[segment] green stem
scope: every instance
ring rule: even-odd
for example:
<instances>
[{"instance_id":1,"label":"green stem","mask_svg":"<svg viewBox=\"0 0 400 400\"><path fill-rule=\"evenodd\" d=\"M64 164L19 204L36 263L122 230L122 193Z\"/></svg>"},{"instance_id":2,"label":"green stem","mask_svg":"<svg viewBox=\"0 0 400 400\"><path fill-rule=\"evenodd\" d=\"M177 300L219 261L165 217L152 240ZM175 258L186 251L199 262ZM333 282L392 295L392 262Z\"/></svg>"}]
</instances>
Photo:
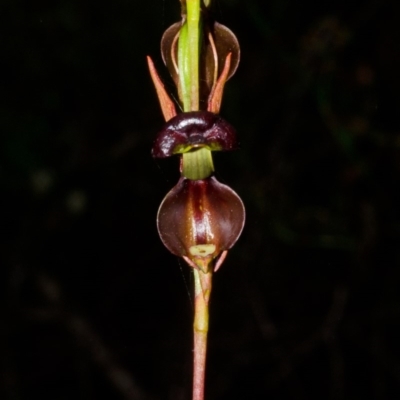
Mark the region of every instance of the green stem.
<instances>
[{"instance_id":1,"label":"green stem","mask_svg":"<svg viewBox=\"0 0 400 400\"><path fill-rule=\"evenodd\" d=\"M180 87L179 92L181 101L185 112L199 110L199 63L200 41L200 19L201 13L200 0L186 0L186 20L180 30L178 46L178 63ZM193 268L195 285L195 311L193 329L194 329L193 396L192 400L204 400L205 370L206 363L207 341L209 314L209 304L212 282L212 268L209 268L209 260L205 259L201 269ZM203 179L211 175L214 169L210 149L203 148L182 154L182 174L190 179Z\"/></svg>"},{"instance_id":2,"label":"green stem","mask_svg":"<svg viewBox=\"0 0 400 400\"><path fill-rule=\"evenodd\" d=\"M178 46L178 63L181 99L183 103L184 111L195 111L199 110L199 68L200 34L200 0L186 0L186 20L180 31Z\"/></svg>"},{"instance_id":3,"label":"green stem","mask_svg":"<svg viewBox=\"0 0 400 400\"><path fill-rule=\"evenodd\" d=\"M191 68L190 63L190 59L188 43L188 27L186 21L182 27L181 27L179 35L178 52L178 58L179 80L179 92L180 98L183 104L184 111L190 111L191 107L191 92L190 94L191 80L190 70Z\"/></svg>"},{"instance_id":4,"label":"green stem","mask_svg":"<svg viewBox=\"0 0 400 400\"><path fill-rule=\"evenodd\" d=\"M183 159L182 166L182 175L189 179L196 180L208 178L214 171L214 167L213 163L212 154L210 150L204 147L203 148L195 149L186 153L182 154Z\"/></svg>"},{"instance_id":5,"label":"green stem","mask_svg":"<svg viewBox=\"0 0 400 400\"><path fill-rule=\"evenodd\" d=\"M212 270L206 274L194 268L195 292L195 304L194 333L194 352L193 375L193 400L204 400L205 373L208 329L209 317L209 302L212 285Z\"/></svg>"},{"instance_id":6,"label":"green stem","mask_svg":"<svg viewBox=\"0 0 400 400\"><path fill-rule=\"evenodd\" d=\"M189 49L190 53L191 75L191 80L190 93L191 97L190 106L191 104L190 110L194 111L199 109L199 54L200 22L200 0L187 0L187 12L188 34Z\"/></svg>"}]
</instances>

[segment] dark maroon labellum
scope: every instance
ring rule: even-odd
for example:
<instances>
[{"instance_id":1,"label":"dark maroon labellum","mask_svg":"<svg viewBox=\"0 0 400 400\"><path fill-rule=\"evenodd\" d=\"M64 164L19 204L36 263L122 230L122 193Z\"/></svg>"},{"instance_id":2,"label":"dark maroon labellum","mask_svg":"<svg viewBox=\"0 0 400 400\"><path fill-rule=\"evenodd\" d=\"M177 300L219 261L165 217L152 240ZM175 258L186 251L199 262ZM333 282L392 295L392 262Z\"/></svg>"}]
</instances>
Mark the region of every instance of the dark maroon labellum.
<instances>
[{"instance_id":1,"label":"dark maroon labellum","mask_svg":"<svg viewBox=\"0 0 400 400\"><path fill-rule=\"evenodd\" d=\"M230 249L235 243L239 237L243 228L245 220L245 209L239 196L229 187L217 181L216 177L212 176L206 179L194 180L181 178L176 186L165 197L158 211L157 222L158 229L161 239L166 247L175 255L186 257L196 263L196 259L203 258L211 261L223 252Z\"/></svg>"},{"instance_id":2,"label":"dark maroon labellum","mask_svg":"<svg viewBox=\"0 0 400 400\"><path fill-rule=\"evenodd\" d=\"M193 111L179 114L167 122L163 129L158 133L152 149L152 156L158 158L165 158L180 153L184 153L194 148L202 147L206 147L212 150L220 150L227 151L236 149L238 147L235 129L226 121L218 115L207 111Z\"/></svg>"}]
</instances>

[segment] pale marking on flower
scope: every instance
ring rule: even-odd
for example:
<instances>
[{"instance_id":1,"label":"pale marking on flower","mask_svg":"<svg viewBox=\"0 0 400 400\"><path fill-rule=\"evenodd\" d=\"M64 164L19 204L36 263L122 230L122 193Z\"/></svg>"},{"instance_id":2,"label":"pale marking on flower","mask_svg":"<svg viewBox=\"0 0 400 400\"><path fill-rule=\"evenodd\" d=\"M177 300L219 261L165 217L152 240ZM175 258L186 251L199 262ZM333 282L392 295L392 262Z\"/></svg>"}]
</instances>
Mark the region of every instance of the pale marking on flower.
<instances>
[{"instance_id":1,"label":"pale marking on flower","mask_svg":"<svg viewBox=\"0 0 400 400\"><path fill-rule=\"evenodd\" d=\"M213 244L201 244L199 245L190 246L189 251L192 256L206 257L214 253L217 247Z\"/></svg>"}]
</instances>

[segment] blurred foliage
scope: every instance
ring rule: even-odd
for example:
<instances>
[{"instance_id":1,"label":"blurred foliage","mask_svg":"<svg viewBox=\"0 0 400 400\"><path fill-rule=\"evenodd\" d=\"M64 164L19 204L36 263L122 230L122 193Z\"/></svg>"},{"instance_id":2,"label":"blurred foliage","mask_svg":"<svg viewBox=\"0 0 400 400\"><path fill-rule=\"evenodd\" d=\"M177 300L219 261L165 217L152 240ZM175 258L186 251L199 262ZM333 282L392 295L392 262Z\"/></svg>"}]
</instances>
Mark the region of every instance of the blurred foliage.
<instances>
[{"instance_id":1,"label":"blurred foliage","mask_svg":"<svg viewBox=\"0 0 400 400\"><path fill-rule=\"evenodd\" d=\"M399 174L400 2L369 0L322 2L278 0L216 1L216 18L236 32L242 47L242 61L237 73L228 84L221 114L239 130L242 151L216 155L217 178L233 187L242 197L249 213L244 234L216 276L212 304L207 399L391 399L400 396L399 313L400 253ZM190 397L192 304L188 291L192 284L188 267L167 252L156 235L155 216L162 197L177 182L177 160L154 162L149 155L152 141L163 121L145 63L145 54L151 54L162 71L159 43L163 30L178 19L180 3L170 0L100 2L3 0L0 7L2 38L1 64L0 141L1 217L3 232L1 255L0 391L2 400L49 399L186 399ZM165 72L167 88L173 85Z\"/></svg>"}]
</instances>

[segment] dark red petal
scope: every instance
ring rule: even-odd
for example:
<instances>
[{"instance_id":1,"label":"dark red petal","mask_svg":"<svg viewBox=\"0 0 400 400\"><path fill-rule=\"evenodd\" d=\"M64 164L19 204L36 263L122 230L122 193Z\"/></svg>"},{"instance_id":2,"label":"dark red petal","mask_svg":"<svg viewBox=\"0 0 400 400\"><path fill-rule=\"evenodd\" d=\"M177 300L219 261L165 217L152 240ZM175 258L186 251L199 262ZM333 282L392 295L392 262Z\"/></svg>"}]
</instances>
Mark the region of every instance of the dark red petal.
<instances>
[{"instance_id":1,"label":"dark red petal","mask_svg":"<svg viewBox=\"0 0 400 400\"><path fill-rule=\"evenodd\" d=\"M152 149L152 156L158 158L165 158L181 152L182 148L188 148L206 146L213 150L223 150L227 151L236 149L238 146L235 129L226 121L218 115L207 111L193 111L179 114L167 122L157 136Z\"/></svg>"}]
</instances>

